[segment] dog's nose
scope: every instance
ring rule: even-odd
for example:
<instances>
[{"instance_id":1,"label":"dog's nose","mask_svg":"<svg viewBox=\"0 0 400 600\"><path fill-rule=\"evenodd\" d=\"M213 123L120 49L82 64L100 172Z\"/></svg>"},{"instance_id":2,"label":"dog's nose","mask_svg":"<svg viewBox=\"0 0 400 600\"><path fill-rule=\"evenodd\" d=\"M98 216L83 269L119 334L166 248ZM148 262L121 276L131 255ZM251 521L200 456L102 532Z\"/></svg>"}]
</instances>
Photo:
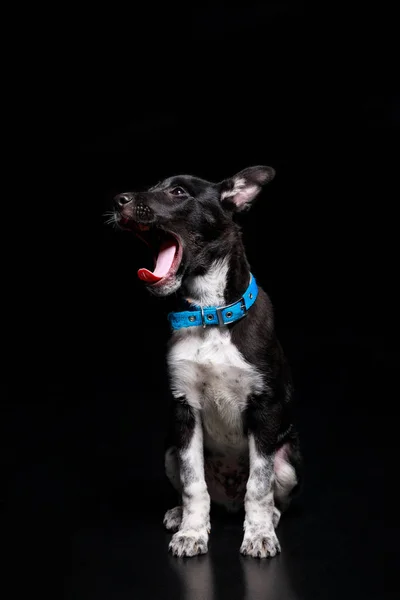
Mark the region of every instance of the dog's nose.
<instances>
[{"instance_id":1,"label":"dog's nose","mask_svg":"<svg viewBox=\"0 0 400 600\"><path fill-rule=\"evenodd\" d=\"M128 193L122 193L114 197L114 203L115 203L117 207L121 207L132 202L133 197L134 196Z\"/></svg>"}]
</instances>

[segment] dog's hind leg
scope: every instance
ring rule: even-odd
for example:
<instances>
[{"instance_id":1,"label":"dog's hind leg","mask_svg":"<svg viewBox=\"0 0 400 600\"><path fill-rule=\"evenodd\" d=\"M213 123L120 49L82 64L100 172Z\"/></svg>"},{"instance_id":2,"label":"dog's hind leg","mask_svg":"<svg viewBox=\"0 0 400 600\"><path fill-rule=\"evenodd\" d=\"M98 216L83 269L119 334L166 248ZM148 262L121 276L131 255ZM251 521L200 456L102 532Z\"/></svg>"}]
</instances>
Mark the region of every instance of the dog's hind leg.
<instances>
[{"instance_id":1,"label":"dog's hind leg","mask_svg":"<svg viewBox=\"0 0 400 600\"><path fill-rule=\"evenodd\" d=\"M178 506L173 508L166 511L164 518L163 523L166 529L171 532L175 532L179 530L182 522L182 506Z\"/></svg>"},{"instance_id":2,"label":"dog's hind leg","mask_svg":"<svg viewBox=\"0 0 400 600\"><path fill-rule=\"evenodd\" d=\"M173 487L177 492L181 493L182 491L179 468L179 462L178 455L176 447L172 446L167 449L165 453L165 471L168 478Z\"/></svg>"},{"instance_id":3,"label":"dog's hind leg","mask_svg":"<svg viewBox=\"0 0 400 600\"><path fill-rule=\"evenodd\" d=\"M300 482L301 457L298 445L297 439L294 438L287 441L276 451L274 459L274 505L273 524L276 529L282 512L288 508L294 493L298 489Z\"/></svg>"},{"instance_id":4,"label":"dog's hind leg","mask_svg":"<svg viewBox=\"0 0 400 600\"><path fill-rule=\"evenodd\" d=\"M178 457L176 448L173 446L168 448L165 454L165 471L168 478L175 490L181 493L181 488ZM182 506L177 506L166 511L163 522L165 527L168 531L175 532L179 530L182 520Z\"/></svg>"}]
</instances>

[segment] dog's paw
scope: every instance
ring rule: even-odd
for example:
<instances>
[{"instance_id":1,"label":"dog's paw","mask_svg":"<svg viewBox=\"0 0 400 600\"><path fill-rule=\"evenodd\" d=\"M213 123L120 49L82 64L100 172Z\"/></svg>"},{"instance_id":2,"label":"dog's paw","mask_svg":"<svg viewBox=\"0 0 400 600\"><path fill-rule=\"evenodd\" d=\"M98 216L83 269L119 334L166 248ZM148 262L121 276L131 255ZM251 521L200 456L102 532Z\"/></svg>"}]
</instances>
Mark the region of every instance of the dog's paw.
<instances>
[{"instance_id":1,"label":"dog's paw","mask_svg":"<svg viewBox=\"0 0 400 600\"><path fill-rule=\"evenodd\" d=\"M174 556L183 557L188 557L206 553L208 548L208 534L206 529L202 529L200 530L195 530L179 531L174 534L169 545L169 549Z\"/></svg>"},{"instance_id":2,"label":"dog's paw","mask_svg":"<svg viewBox=\"0 0 400 600\"><path fill-rule=\"evenodd\" d=\"M174 532L178 531L181 524L182 518L182 506L178 506L166 511L164 518L163 523L165 527L168 531Z\"/></svg>"},{"instance_id":3,"label":"dog's paw","mask_svg":"<svg viewBox=\"0 0 400 600\"><path fill-rule=\"evenodd\" d=\"M281 552L280 544L274 531L259 531L253 534L245 534L240 551L243 555L247 555L256 558L261 558L272 557Z\"/></svg>"}]
</instances>

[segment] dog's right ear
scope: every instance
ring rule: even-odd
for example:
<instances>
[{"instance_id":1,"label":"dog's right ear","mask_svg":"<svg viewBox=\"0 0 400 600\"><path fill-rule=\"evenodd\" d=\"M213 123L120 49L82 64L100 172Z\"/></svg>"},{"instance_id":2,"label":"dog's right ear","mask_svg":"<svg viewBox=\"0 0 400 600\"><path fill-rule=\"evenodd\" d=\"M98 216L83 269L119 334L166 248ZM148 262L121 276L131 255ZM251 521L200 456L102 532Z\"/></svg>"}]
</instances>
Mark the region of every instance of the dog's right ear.
<instances>
[{"instance_id":1,"label":"dog's right ear","mask_svg":"<svg viewBox=\"0 0 400 600\"><path fill-rule=\"evenodd\" d=\"M253 201L262 189L262 186L270 182L275 177L275 170L267 166L255 166L244 169L231 178L225 180L220 183L220 198L224 207L235 212L248 210L251 206Z\"/></svg>"}]
</instances>

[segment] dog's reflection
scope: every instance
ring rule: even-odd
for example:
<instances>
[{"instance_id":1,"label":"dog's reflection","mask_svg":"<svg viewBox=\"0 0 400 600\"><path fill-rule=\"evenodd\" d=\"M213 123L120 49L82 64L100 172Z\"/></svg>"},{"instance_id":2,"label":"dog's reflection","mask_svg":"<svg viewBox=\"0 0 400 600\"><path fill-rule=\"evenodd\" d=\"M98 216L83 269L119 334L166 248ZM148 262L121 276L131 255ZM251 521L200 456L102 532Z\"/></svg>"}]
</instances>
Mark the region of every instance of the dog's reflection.
<instances>
[{"instance_id":1,"label":"dog's reflection","mask_svg":"<svg viewBox=\"0 0 400 600\"><path fill-rule=\"evenodd\" d=\"M296 600L298 597L293 590L285 560L284 553L272 559L255 559L248 557L240 557L240 562L244 573L245 600Z\"/></svg>"},{"instance_id":2,"label":"dog's reflection","mask_svg":"<svg viewBox=\"0 0 400 600\"><path fill-rule=\"evenodd\" d=\"M283 554L271 559L255 559L238 555L236 559L232 559L232 567L228 582L226 574L219 576L219 558L210 553L202 556L186 559L178 559L171 557L171 563L181 582L182 590L182 597L186 600L219 600L227 595L232 600L295 600L299 597L295 593L289 578Z\"/></svg>"},{"instance_id":3,"label":"dog's reflection","mask_svg":"<svg viewBox=\"0 0 400 600\"><path fill-rule=\"evenodd\" d=\"M170 557L171 565L178 575L182 588L182 597L186 600L218 600L214 593L214 582L210 554L189 558L180 558ZM175 600L178 596L171 595Z\"/></svg>"}]
</instances>

